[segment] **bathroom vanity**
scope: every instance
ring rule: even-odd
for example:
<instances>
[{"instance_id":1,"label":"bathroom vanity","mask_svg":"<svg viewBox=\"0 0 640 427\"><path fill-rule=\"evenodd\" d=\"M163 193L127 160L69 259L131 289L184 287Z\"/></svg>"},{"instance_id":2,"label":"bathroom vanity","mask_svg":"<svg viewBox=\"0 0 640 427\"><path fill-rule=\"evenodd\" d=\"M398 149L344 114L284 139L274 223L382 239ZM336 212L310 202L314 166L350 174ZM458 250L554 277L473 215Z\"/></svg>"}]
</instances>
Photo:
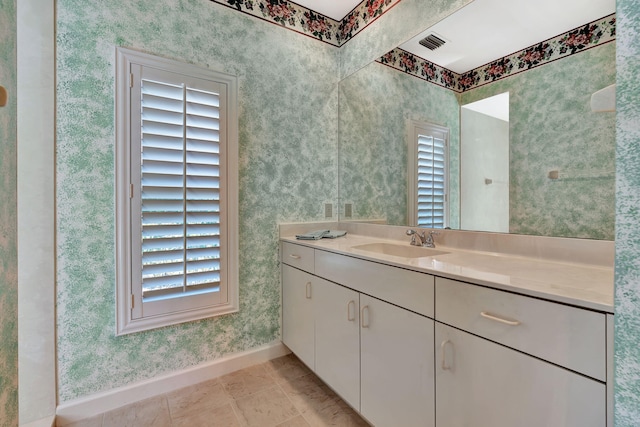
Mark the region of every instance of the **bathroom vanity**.
<instances>
[{"instance_id":1,"label":"bathroom vanity","mask_svg":"<svg viewBox=\"0 0 640 427\"><path fill-rule=\"evenodd\" d=\"M505 426L604 426L612 424L612 271L607 267L445 247L431 249L409 246L409 242L350 234L336 240L296 241L293 236L281 238L283 342L328 385L374 426Z\"/></svg>"}]
</instances>

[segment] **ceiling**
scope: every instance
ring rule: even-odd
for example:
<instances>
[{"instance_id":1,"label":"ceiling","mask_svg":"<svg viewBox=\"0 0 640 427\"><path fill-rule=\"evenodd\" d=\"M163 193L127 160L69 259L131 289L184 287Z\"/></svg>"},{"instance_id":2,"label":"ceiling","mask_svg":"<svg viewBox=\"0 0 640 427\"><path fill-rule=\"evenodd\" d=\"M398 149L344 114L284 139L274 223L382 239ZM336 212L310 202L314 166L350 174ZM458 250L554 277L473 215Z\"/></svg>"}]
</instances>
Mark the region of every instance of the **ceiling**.
<instances>
[{"instance_id":1,"label":"ceiling","mask_svg":"<svg viewBox=\"0 0 640 427\"><path fill-rule=\"evenodd\" d=\"M298 4L335 20L340 21L359 4L364 0L295 0L294 3Z\"/></svg>"},{"instance_id":2,"label":"ceiling","mask_svg":"<svg viewBox=\"0 0 640 427\"><path fill-rule=\"evenodd\" d=\"M420 57L457 73L463 73L548 39L615 12L615 0L474 0L473 2L418 35L399 47ZM443 46L434 51L425 48L417 42L433 32L446 42Z\"/></svg>"}]
</instances>

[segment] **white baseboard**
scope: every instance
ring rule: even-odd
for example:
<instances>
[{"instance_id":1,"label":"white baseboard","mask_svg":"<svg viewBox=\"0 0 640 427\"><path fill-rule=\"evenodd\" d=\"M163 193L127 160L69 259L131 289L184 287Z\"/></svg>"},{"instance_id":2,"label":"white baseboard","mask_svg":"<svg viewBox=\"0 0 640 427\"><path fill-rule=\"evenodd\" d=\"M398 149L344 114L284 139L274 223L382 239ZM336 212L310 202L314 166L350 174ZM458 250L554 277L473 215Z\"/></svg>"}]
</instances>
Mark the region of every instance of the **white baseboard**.
<instances>
[{"instance_id":1,"label":"white baseboard","mask_svg":"<svg viewBox=\"0 0 640 427\"><path fill-rule=\"evenodd\" d=\"M107 391L63 403L57 407L56 416L57 426L64 426L77 421L95 416L126 405L218 377L256 364L263 363L275 358L289 354L290 350L279 341L244 352L229 355L219 359L189 368Z\"/></svg>"},{"instance_id":2,"label":"white baseboard","mask_svg":"<svg viewBox=\"0 0 640 427\"><path fill-rule=\"evenodd\" d=\"M28 423L20 424L20 427L56 427L55 423L56 419L55 415L54 415L47 417L34 421Z\"/></svg>"}]
</instances>

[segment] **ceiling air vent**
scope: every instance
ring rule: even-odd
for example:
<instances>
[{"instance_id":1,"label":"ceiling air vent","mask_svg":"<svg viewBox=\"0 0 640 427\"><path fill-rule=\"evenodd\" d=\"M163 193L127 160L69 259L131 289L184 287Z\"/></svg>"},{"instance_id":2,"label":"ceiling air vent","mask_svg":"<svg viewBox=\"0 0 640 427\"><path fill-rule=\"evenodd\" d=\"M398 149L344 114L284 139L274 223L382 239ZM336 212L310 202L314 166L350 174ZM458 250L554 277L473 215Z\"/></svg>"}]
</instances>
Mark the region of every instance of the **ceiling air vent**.
<instances>
[{"instance_id":1,"label":"ceiling air vent","mask_svg":"<svg viewBox=\"0 0 640 427\"><path fill-rule=\"evenodd\" d=\"M434 34L429 34L428 36L423 39L419 41L419 44L431 50L434 50L440 47L445 44L445 40L442 39Z\"/></svg>"}]
</instances>

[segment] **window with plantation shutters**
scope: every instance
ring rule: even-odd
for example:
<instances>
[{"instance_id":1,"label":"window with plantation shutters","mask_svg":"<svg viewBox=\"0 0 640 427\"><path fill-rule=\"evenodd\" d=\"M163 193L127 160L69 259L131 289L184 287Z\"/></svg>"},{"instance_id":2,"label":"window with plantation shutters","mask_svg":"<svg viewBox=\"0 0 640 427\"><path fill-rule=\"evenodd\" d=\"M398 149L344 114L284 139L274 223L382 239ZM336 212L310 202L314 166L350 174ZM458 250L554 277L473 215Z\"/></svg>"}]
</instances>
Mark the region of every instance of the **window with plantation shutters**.
<instances>
[{"instance_id":1,"label":"window with plantation shutters","mask_svg":"<svg viewBox=\"0 0 640 427\"><path fill-rule=\"evenodd\" d=\"M118 178L118 333L127 333L237 311L237 174L233 168L237 162L236 78L232 76L120 48L118 52Z\"/></svg>"},{"instance_id":2,"label":"window with plantation shutters","mask_svg":"<svg viewBox=\"0 0 640 427\"><path fill-rule=\"evenodd\" d=\"M447 187L448 165L448 138L449 132L447 128L431 124L411 121L409 132L410 136L408 173L409 179L409 224L415 226L429 228L446 228L448 220Z\"/></svg>"}]
</instances>

